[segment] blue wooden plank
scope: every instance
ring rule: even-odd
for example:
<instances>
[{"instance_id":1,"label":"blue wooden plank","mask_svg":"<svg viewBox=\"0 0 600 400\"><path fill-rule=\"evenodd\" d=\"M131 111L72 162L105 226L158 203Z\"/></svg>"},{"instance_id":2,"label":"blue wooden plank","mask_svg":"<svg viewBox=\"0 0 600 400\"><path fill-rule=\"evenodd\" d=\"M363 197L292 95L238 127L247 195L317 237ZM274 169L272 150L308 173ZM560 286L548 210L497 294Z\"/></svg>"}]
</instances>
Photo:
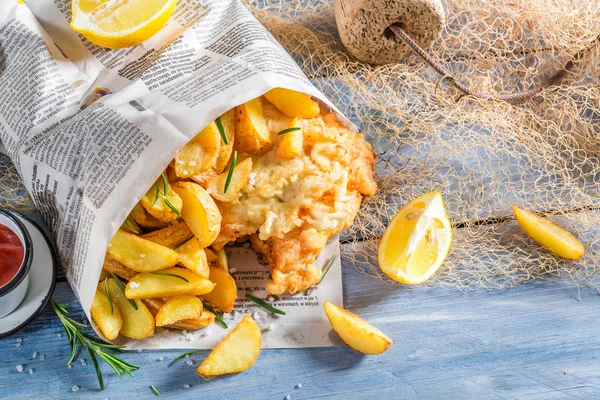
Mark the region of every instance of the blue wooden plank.
<instances>
[{"instance_id":1,"label":"blue wooden plank","mask_svg":"<svg viewBox=\"0 0 600 400\"><path fill-rule=\"evenodd\" d=\"M42 317L16 336L0 340L3 351L0 361L0 398L20 399L41 398L105 399L122 398L151 398L150 384L160 389L164 398L197 399L283 399L289 393L293 399L337 398L352 399L400 398L413 399L533 399L600 398L600 297L594 288L581 289L562 283L535 282L508 290L460 292L436 288L410 288L387 284L360 274L352 265L344 264L345 305L379 327L395 340L389 351L379 356L363 356L345 347L323 349L267 350L262 352L255 366L242 374L206 381L195 375L195 369L204 356L193 357L195 363L192 367L182 362L170 369L166 366L180 351L128 352L122 357L142 367L133 378L125 377L122 382L104 366L107 390L99 392L93 368L85 354L79 357L88 360L85 367L78 360L70 371L65 365L69 351L60 324L50 309ZM58 284L56 299L69 303L75 319L83 319L83 315L67 283ZM47 359L31 359L34 350ZM26 371L19 373L15 367L21 363ZM16 338L24 340L20 347L16 347ZM75 384L80 388L77 392L70 392ZM294 388L299 382L304 386L299 389Z\"/></svg>"}]
</instances>

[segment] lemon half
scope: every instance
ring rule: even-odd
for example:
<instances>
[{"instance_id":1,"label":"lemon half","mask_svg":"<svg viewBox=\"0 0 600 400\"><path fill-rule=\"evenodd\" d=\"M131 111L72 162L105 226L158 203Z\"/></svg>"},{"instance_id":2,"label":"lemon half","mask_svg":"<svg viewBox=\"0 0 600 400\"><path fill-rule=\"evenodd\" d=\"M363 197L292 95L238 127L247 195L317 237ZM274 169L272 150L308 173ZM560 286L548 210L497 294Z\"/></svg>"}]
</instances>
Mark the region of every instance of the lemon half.
<instances>
[{"instance_id":1,"label":"lemon half","mask_svg":"<svg viewBox=\"0 0 600 400\"><path fill-rule=\"evenodd\" d=\"M151 37L164 27L173 13L177 0L72 0L72 13L71 28L80 33L91 42L97 45L113 49L138 45Z\"/></svg>"},{"instance_id":2,"label":"lemon half","mask_svg":"<svg viewBox=\"0 0 600 400\"><path fill-rule=\"evenodd\" d=\"M410 202L396 214L383 234L378 250L378 259L381 270L392 279L405 284L418 284L424 282L436 272L445 260L451 246L452 234L451 225L446 213L442 197L440 191L434 191Z\"/></svg>"}]
</instances>

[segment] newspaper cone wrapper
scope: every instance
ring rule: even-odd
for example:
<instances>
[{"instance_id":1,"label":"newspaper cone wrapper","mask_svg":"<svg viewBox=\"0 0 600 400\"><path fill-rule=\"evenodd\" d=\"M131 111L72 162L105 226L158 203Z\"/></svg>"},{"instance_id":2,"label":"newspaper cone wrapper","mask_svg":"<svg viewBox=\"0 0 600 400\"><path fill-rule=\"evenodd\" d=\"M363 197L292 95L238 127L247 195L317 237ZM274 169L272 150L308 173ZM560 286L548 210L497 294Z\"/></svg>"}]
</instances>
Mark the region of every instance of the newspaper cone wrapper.
<instances>
[{"instance_id":1,"label":"newspaper cone wrapper","mask_svg":"<svg viewBox=\"0 0 600 400\"><path fill-rule=\"evenodd\" d=\"M167 26L151 39L136 47L114 50L97 47L69 28L71 0L30 0L25 4L17 0L4 0L0 5L0 138L40 212L53 232L68 280L90 321L90 307L101 271L107 244L131 210L182 147L211 121L228 110L276 87L283 87L307 93L320 99L335 111L344 123L350 124L309 81L287 53L238 0L179 1L175 12ZM252 250L242 247L230 247L228 251L239 291L235 310L223 317L231 330L244 314L252 314L263 330L263 348L331 346L330 327L322 307L323 300L343 303L339 255L324 281L310 293L279 297L273 304L286 312L287 316L274 316L246 301L245 292L265 299L268 267L260 264ZM115 341L132 349L171 348L212 348L229 332L215 323L202 331L186 332L157 329L152 338L138 341L121 338ZM330 242L315 264L320 267L334 254L340 254L337 238Z\"/></svg>"}]
</instances>

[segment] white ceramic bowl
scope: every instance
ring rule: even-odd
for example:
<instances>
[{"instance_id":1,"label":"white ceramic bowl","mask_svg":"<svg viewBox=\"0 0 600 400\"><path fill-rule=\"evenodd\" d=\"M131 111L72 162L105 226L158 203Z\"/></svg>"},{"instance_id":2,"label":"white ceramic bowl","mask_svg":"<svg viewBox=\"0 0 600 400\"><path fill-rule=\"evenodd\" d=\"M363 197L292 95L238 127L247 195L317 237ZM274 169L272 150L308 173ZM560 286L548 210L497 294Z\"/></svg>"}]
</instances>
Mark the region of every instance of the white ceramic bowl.
<instances>
[{"instance_id":1,"label":"white ceramic bowl","mask_svg":"<svg viewBox=\"0 0 600 400\"><path fill-rule=\"evenodd\" d=\"M14 311L21 303L25 297L29 286L29 273L33 257L33 248L30 236L25 226L12 214L0 208L0 224L3 224L16 233L24 247L24 256L20 267L15 276L8 282L4 286L0 287L0 319Z\"/></svg>"}]
</instances>

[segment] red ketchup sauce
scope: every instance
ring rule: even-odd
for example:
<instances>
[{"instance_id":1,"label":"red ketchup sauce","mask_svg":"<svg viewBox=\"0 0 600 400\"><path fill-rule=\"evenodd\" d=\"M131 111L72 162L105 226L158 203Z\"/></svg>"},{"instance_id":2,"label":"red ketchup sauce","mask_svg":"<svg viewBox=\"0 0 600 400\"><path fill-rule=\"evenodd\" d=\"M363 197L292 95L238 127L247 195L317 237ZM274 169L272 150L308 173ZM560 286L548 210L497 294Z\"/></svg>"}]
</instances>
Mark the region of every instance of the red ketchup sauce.
<instances>
[{"instance_id":1,"label":"red ketchup sauce","mask_svg":"<svg viewBox=\"0 0 600 400\"><path fill-rule=\"evenodd\" d=\"M17 273L22 263L24 256L24 247L16 233L3 224L0 224L0 287L1 287L8 283Z\"/></svg>"}]
</instances>

